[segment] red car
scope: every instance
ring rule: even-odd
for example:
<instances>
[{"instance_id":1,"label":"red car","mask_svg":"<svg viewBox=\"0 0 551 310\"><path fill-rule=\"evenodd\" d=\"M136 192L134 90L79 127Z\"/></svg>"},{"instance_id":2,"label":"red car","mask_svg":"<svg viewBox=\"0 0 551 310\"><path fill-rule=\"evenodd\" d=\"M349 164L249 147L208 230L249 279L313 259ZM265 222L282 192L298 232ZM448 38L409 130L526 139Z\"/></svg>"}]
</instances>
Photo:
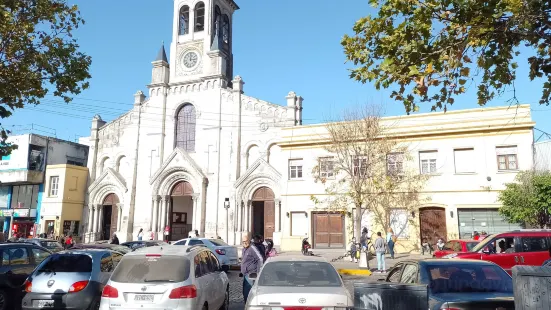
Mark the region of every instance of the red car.
<instances>
[{"instance_id":1,"label":"red car","mask_svg":"<svg viewBox=\"0 0 551 310\"><path fill-rule=\"evenodd\" d=\"M453 253L462 252L469 252L481 241L477 240L451 240L446 242L442 250L435 251L433 257L437 258L441 258L445 256Z\"/></svg>"},{"instance_id":2,"label":"red car","mask_svg":"<svg viewBox=\"0 0 551 310\"><path fill-rule=\"evenodd\" d=\"M474 259L490 261L495 263L511 274L512 267L516 265L527 266L541 266L549 257L549 248L551 244L551 230L545 229L522 229L513 231L491 235L484 239L469 252L455 253L446 255L444 258L460 259Z\"/></svg>"}]
</instances>

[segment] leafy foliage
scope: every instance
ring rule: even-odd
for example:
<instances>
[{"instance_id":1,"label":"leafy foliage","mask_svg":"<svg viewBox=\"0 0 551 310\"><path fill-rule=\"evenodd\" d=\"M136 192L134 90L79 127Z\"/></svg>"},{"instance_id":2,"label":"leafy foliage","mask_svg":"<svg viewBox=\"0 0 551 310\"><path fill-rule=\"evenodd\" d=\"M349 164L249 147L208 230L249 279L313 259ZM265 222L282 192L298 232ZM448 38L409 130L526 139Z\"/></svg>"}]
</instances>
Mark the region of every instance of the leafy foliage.
<instances>
[{"instance_id":1,"label":"leafy foliage","mask_svg":"<svg viewBox=\"0 0 551 310\"><path fill-rule=\"evenodd\" d=\"M380 117L378 108L368 106L363 109L346 113L340 122L327 122L324 148L330 158L333 175L329 178L320 171L320 167L327 166L326 158L321 158L319 163L312 171L315 179L324 185L325 194L322 198L311 196L312 201L326 210L352 213L352 207L356 210L354 217L354 229L355 235L358 240L362 229L361 222L366 212L372 215L372 219L378 227L386 231L395 220L397 209L409 211L417 209L423 200L420 196L420 192L426 180L426 176L419 174L408 166L409 156L408 145L401 142L392 136L392 124L382 122ZM395 164L388 165L389 160Z\"/></svg>"},{"instance_id":2,"label":"leafy foliage","mask_svg":"<svg viewBox=\"0 0 551 310\"><path fill-rule=\"evenodd\" d=\"M518 174L516 178L516 182L506 184L506 189L499 194L499 201L504 205L500 208L499 212L511 222L515 223L524 224L541 228L545 228L549 223L549 215L551 212L551 172L543 172L525 171Z\"/></svg>"},{"instance_id":3,"label":"leafy foliage","mask_svg":"<svg viewBox=\"0 0 551 310\"><path fill-rule=\"evenodd\" d=\"M38 104L51 90L54 96L62 97L66 103L71 101L70 94L78 94L90 85L85 81L90 78L89 69L92 58L80 52L76 39L72 37L72 32L84 23L76 5L70 6L63 0L6 0L0 2L0 118L6 118L12 115L12 111L18 108L23 108L25 104ZM9 132L2 128L0 135L0 156L8 155L16 146L11 144L6 141Z\"/></svg>"},{"instance_id":4,"label":"leafy foliage","mask_svg":"<svg viewBox=\"0 0 551 310\"><path fill-rule=\"evenodd\" d=\"M514 86L518 64L513 59L519 55L519 46L523 45L536 52L527 59L530 67L529 78L545 77L546 81L544 85L540 104L549 104L551 94L551 1L509 0L369 0L370 4L378 9L378 15L363 17L354 24L354 36L345 35L341 42L348 60L354 64L350 77L361 82L373 82L377 89L396 86L397 90L391 92L391 98L403 103L407 113L418 110L420 103L431 103L433 110L453 104L455 96L465 93L471 82L476 82L478 102L481 106Z\"/></svg>"}]
</instances>

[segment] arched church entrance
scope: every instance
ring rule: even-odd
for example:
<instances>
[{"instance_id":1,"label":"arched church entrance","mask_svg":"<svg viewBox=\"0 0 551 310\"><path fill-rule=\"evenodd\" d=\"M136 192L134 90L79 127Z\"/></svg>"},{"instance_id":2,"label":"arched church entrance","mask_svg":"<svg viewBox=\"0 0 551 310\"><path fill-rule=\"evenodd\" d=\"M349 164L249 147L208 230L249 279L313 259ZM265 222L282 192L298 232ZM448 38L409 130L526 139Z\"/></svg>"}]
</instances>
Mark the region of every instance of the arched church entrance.
<instances>
[{"instance_id":1,"label":"arched church entrance","mask_svg":"<svg viewBox=\"0 0 551 310\"><path fill-rule=\"evenodd\" d=\"M102 212L101 227L102 239L106 240L111 238L117 230L118 216L118 209L119 199L116 194L112 193L106 196L103 201L102 206Z\"/></svg>"},{"instance_id":2,"label":"arched church entrance","mask_svg":"<svg viewBox=\"0 0 551 310\"><path fill-rule=\"evenodd\" d=\"M252 231L254 235L259 234L267 238L273 238L273 234L275 230L275 203L274 199L275 197L273 191L267 187L261 187L254 192L252 199Z\"/></svg>"},{"instance_id":3,"label":"arched church entrance","mask_svg":"<svg viewBox=\"0 0 551 310\"><path fill-rule=\"evenodd\" d=\"M170 229L169 238L170 241L183 239L188 237L189 234L192 229L192 225L194 216L193 211L193 189L190 183L182 181L174 185L171 191L170 197L171 201L168 213L170 215L169 220Z\"/></svg>"}]
</instances>

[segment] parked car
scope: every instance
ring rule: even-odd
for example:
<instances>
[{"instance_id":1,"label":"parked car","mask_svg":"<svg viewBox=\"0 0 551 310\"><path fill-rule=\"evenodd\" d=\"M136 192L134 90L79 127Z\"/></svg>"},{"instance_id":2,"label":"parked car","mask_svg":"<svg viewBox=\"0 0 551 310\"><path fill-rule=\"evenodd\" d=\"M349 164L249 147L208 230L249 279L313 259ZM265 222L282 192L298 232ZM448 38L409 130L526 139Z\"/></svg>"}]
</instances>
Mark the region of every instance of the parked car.
<instances>
[{"instance_id":1,"label":"parked car","mask_svg":"<svg viewBox=\"0 0 551 310\"><path fill-rule=\"evenodd\" d=\"M428 259L419 261L407 260L396 264L389 272L385 280L387 282L407 284L426 284L429 288L429 300L430 310L445 309L490 309L511 310L515 309L512 278L500 267L493 263L477 260Z\"/></svg>"},{"instance_id":2,"label":"parked car","mask_svg":"<svg viewBox=\"0 0 551 310\"><path fill-rule=\"evenodd\" d=\"M26 243L31 243L49 250L52 252L59 252L64 250L63 245L57 240L49 239L35 238L32 238L28 239L21 239L20 243L21 242Z\"/></svg>"},{"instance_id":3,"label":"parked car","mask_svg":"<svg viewBox=\"0 0 551 310\"><path fill-rule=\"evenodd\" d=\"M467 259L474 259L490 261L495 263L504 269L510 274L512 267L516 265L535 266L541 266L545 260L549 259L548 249L551 244L551 230L542 230L544 229L528 230L519 230L491 235L483 240L469 252L464 252L449 254L442 258Z\"/></svg>"},{"instance_id":4,"label":"parked car","mask_svg":"<svg viewBox=\"0 0 551 310\"><path fill-rule=\"evenodd\" d=\"M119 308L130 309L222 309L229 309L229 281L226 273L230 266L220 264L213 252L202 246L171 246L167 247L155 246L143 248L125 255L113 273L102 294L100 310L109 310L115 303Z\"/></svg>"},{"instance_id":5,"label":"parked car","mask_svg":"<svg viewBox=\"0 0 551 310\"><path fill-rule=\"evenodd\" d=\"M239 264L238 254L236 246L232 246L227 244L221 239L198 238L187 238L172 243L172 245L184 245L186 246L201 245L205 246L214 252L221 264L226 265L234 266Z\"/></svg>"},{"instance_id":6,"label":"parked car","mask_svg":"<svg viewBox=\"0 0 551 310\"><path fill-rule=\"evenodd\" d=\"M129 248L125 246L113 244L104 243L102 244L76 244L70 249L106 249L117 252L123 255L131 252L132 250Z\"/></svg>"},{"instance_id":7,"label":"parked car","mask_svg":"<svg viewBox=\"0 0 551 310\"><path fill-rule=\"evenodd\" d=\"M84 249L82 250L72 250L64 251L53 254L43 261L30 276L25 283L25 295L22 302L22 310L30 310L48 308L79 309L87 309L94 310L99 309L102 290L112 272L122 257L122 255L107 249Z\"/></svg>"},{"instance_id":8,"label":"parked car","mask_svg":"<svg viewBox=\"0 0 551 310\"><path fill-rule=\"evenodd\" d=\"M26 279L40 263L53 253L46 249L31 243L7 243L5 244L0 244L0 251L2 255L2 263L0 267L0 310L16 309L20 304L21 299L23 296L23 285Z\"/></svg>"},{"instance_id":9,"label":"parked car","mask_svg":"<svg viewBox=\"0 0 551 310\"><path fill-rule=\"evenodd\" d=\"M437 258L441 258L446 255L448 255L457 252L469 252L481 241L477 240L451 240L446 242L442 250L438 250L434 252L433 257Z\"/></svg>"},{"instance_id":10,"label":"parked car","mask_svg":"<svg viewBox=\"0 0 551 310\"><path fill-rule=\"evenodd\" d=\"M135 250L139 248L145 247L158 246L165 246L169 245L169 244L163 241L162 241L161 241L141 240L143 241L133 241L122 243L121 245L129 248L134 251Z\"/></svg>"},{"instance_id":11,"label":"parked car","mask_svg":"<svg viewBox=\"0 0 551 310\"><path fill-rule=\"evenodd\" d=\"M276 256L267 260L258 275L250 273L249 277L256 280L247 299L245 309L263 309L264 305L282 305L295 309L349 309L354 306L352 298L336 269L323 258L311 256Z\"/></svg>"}]
</instances>

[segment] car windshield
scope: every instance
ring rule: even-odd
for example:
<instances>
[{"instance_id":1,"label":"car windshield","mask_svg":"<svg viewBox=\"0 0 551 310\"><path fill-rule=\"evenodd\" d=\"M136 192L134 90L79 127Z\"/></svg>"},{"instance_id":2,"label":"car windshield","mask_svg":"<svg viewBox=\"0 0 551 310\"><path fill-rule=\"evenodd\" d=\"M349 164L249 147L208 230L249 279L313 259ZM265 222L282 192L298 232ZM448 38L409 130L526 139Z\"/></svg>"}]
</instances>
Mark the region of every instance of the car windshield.
<instances>
[{"instance_id":1,"label":"car windshield","mask_svg":"<svg viewBox=\"0 0 551 310\"><path fill-rule=\"evenodd\" d=\"M58 242L54 241L40 241L40 245L45 248L47 249L54 250L58 250L63 249L62 245Z\"/></svg>"},{"instance_id":2,"label":"car windshield","mask_svg":"<svg viewBox=\"0 0 551 310\"><path fill-rule=\"evenodd\" d=\"M448 264L444 265L429 265L427 269L430 279L430 289L433 294L446 293L469 293L490 292L513 293L513 286L511 278L500 266L472 264L457 264L451 265Z\"/></svg>"},{"instance_id":3,"label":"car windshield","mask_svg":"<svg viewBox=\"0 0 551 310\"><path fill-rule=\"evenodd\" d=\"M186 258L175 256L150 257L139 255L134 255L130 256L124 256L115 269L111 277L111 281L122 283L137 283L160 282L182 282L188 279L190 271L190 261Z\"/></svg>"},{"instance_id":4,"label":"car windshield","mask_svg":"<svg viewBox=\"0 0 551 310\"><path fill-rule=\"evenodd\" d=\"M467 242L466 245L467 251L472 251L474 247L479 243L477 242Z\"/></svg>"},{"instance_id":5,"label":"car windshield","mask_svg":"<svg viewBox=\"0 0 551 310\"><path fill-rule=\"evenodd\" d=\"M298 286L321 287L341 287L342 283L337 272L331 264L324 262L292 261L280 261L276 262L270 262L265 264L259 277L258 282L258 286L276 286L289 287Z\"/></svg>"},{"instance_id":6,"label":"car windshield","mask_svg":"<svg viewBox=\"0 0 551 310\"><path fill-rule=\"evenodd\" d=\"M495 234L490 236L489 236L472 248L471 252L478 252L483 249L490 243L492 242L493 238L497 237L496 236Z\"/></svg>"},{"instance_id":7,"label":"car windshield","mask_svg":"<svg viewBox=\"0 0 551 310\"><path fill-rule=\"evenodd\" d=\"M214 239L209 239L210 242L216 246L228 246L228 244L223 241L224 240Z\"/></svg>"},{"instance_id":8,"label":"car windshield","mask_svg":"<svg viewBox=\"0 0 551 310\"><path fill-rule=\"evenodd\" d=\"M92 272L92 260L90 256L83 254L51 254L37 269L37 273L64 272Z\"/></svg>"}]
</instances>

